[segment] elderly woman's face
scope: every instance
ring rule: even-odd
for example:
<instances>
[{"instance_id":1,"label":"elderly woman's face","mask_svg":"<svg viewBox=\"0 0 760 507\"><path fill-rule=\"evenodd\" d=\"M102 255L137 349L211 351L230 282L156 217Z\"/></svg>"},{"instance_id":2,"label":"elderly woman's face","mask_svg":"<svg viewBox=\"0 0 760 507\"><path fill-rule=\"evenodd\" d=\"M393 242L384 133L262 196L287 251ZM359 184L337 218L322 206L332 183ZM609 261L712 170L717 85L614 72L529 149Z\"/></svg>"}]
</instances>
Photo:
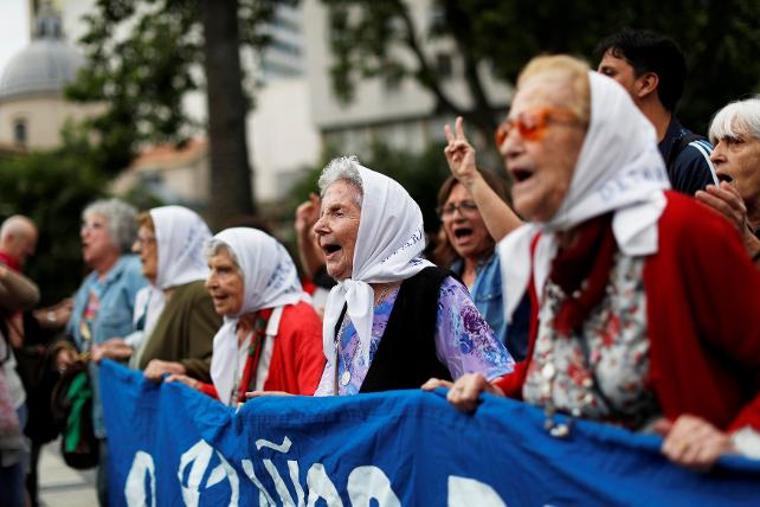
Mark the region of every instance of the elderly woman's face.
<instances>
[{"instance_id":1,"label":"elderly woman's face","mask_svg":"<svg viewBox=\"0 0 760 507\"><path fill-rule=\"evenodd\" d=\"M359 227L361 210L357 203L360 194L358 189L353 185L345 181L339 180L328 187L322 199L320 217L314 227L321 248L325 257L327 273L338 281L352 276L354 251Z\"/></svg>"},{"instance_id":2,"label":"elderly woman's face","mask_svg":"<svg viewBox=\"0 0 760 507\"><path fill-rule=\"evenodd\" d=\"M573 97L568 81L548 78L540 74L524 82L515 96L507 119L501 129L505 129L506 137L499 147L507 170L513 178L512 196L515 210L528 221L547 222L556 214L570 186L573 173L585 136L585 130L582 123L568 107L572 104Z\"/></svg>"},{"instance_id":3,"label":"elderly woman's face","mask_svg":"<svg viewBox=\"0 0 760 507\"><path fill-rule=\"evenodd\" d=\"M235 316L241 311L244 297L244 283L236 264L227 251L223 249L208 260L208 264L210 272L205 285L212 299L215 310L220 316Z\"/></svg>"},{"instance_id":4,"label":"elderly woman's face","mask_svg":"<svg viewBox=\"0 0 760 507\"><path fill-rule=\"evenodd\" d=\"M493 243L483 221L479 211L474 202L471 195L463 185L457 183L452 188L446 201L441 208L440 216L447 239L460 258L476 258L481 256Z\"/></svg>"},{"instance_id":5,"label":"elderly woman's face","mask_svg":"<svg viewBox=\"0 0 760 507\"><path fill-rule=\"evenodd\" d=\"M760 139L755 138L746 131L739 130L739 137L719 139L711 155L718 176L728 175L733 179L735 187L745 202L755 203L760 197Z\"/></svg>"},{"instance_id":6,"label":"elderly woman's face","mask_svg":"<svg viewBox=\"0 0 760 507\"><path fill-rule=\"evenodd\" d=\"M155 234L149 227L143 225L138 228L137 238L133 246L133 251L139 254L142 264L143 275L152 282L155 282L157 274L158 256L158 247Z\"/></svg>"},{"instance_id":7,"label":"elderly woman's face","mask_svg":"<svg viewBox=\"0 0 760 507\"><path fill-rule=\"evenodd\" d=\"M93 267L99 263L115 254L118 255L118 248L112 241L108 229L108 221L103 215L97 214L90 214L84 217L80 230L80 236L82 244L82 253L84 261L88 266Z\"/></svg>"}]
</instances>

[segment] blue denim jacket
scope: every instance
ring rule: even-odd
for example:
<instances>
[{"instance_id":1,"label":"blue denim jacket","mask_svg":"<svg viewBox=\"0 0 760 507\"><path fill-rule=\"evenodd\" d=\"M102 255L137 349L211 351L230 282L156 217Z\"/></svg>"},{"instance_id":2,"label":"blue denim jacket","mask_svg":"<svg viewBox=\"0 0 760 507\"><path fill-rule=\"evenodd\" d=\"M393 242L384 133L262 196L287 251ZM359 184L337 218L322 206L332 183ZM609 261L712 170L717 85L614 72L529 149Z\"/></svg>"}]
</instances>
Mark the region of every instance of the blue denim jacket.
<instances>
[{"instance_id":1,"label":"blue denim jacket","mask_svg":"<svg viewBox=\"0 0 760 507\"><path fill-rule=\"evenodd\" d=\"M100 299L100 308L91 326L92 342L101 343L113 337L124 337L134 331L133 316L136 292L147 284L147 280L143 277L139 258L134 255L122 255L102 280L98 279L97 273L93 272L87 276L75 295L73 309L67 328L68 335L72 336L77 347L81 351L87 350L92 346L83 339L80 329L81 319L89 298L90 291L94 291ZM102 405L100 401L98 370L98 366L91 362L90 371L93 387L93 416L94 430L97 437L105 438L105 431L102 418Z\"/></svg>"},{"instance_id":2,"label":"blue denim jacket","mask_svg":"<svg viewBox=\"0 0 760 507\"><path fill-rule=\"evenodd\" d=\"M502 296L502 286L499 256L494 252L490 257L479 263L476 269L476 278L471 290L471 296L477 308L494 331L494 335L503 343L516 362L524 359L527 353L530 315L530 307L529 298L525 298L517 308L511 325L507 324L504 314L504 306ZM464 265L461 259L454 262L451 267L452 271L461 276Z\"/></svg>"}]
</instances>

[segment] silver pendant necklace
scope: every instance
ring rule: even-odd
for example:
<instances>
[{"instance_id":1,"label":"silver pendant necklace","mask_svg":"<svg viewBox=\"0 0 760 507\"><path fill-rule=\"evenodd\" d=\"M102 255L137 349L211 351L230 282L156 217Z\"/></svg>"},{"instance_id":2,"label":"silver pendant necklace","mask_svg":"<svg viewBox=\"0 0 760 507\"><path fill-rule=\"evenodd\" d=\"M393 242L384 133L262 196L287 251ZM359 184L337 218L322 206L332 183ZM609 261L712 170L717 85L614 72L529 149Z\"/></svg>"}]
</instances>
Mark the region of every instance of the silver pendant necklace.
<instances>
[{"instance_id":1,"label":"silver pendant necklace","mask_svg":"<svg viewBox=\"0 0 760 507\"><path fill-rule=\"evenodd\" d=\"M347 358L342 354L341 347L341 339L345 331L347 324L348 316L345 314L338 331L335 336L334 346L335 350L335 394L338 395L338 384L344 387L350 384L352 376L349 369L350 363L354 356ZM374 306L377 306L388 294L395 285L388 285L381 290L377 298L375 299ZM345 368L342 374L338 377L339 365L339 359L342 359Z\"/></svg>"}]
</instances>

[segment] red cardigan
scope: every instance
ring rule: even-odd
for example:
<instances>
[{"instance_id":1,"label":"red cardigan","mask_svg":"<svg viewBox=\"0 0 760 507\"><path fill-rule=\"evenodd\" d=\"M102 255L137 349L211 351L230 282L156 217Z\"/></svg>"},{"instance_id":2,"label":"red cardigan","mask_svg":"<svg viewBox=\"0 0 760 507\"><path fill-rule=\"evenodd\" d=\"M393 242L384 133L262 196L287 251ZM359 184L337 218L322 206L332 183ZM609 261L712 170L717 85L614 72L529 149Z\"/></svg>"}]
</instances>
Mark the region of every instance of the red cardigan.
<instances>
[{"instance_id":1,"label":"red cardigan","mask_svg":"<svg viewBox=\"0 0 760 507\"><path fill-rule=\"evenodd\" d=\"M321 320L311 305L302 301L294 305L288 305L283 308L277 336L275 338L268 373L263 388L267 391L284 391L292 394L313 395L321 378L325 361L323 349ZM202 383L198 388L203 392L214 397L218 397L214 385ZM252 362L253 358L249 356L247 362ZM255 370L251 375L256 376Z\"/></svg>"},{"instance_id":2,"label":"red cardigan","mask_svg":"<svg viewBox=\"0 0 760 507\"><path fill-rule=\"evenodd\" d=\"M664 415L672 420L685 413L700 416L722 430L733 431L748 425L760 432L760 273L750 260L737 233L725 219L692 199L673 192L666 192L668 203L658 223L659 242L658 252L645 260L644 274L650 346L649 387L653 390ZM513 372L496 383L509 397L520 398L537 333L537 301L532 289L533 311L528 359L518 364Z\"/></svg>"}]
</instances>

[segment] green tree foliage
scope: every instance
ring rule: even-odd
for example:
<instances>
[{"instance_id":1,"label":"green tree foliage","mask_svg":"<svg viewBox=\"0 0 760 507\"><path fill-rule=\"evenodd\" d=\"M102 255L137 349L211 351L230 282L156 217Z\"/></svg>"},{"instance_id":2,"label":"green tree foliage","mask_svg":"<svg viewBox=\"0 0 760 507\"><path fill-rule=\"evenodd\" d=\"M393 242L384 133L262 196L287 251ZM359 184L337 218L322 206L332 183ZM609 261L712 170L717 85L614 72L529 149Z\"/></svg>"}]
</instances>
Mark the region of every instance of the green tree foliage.
<instances>
[{"instance_id":1,"label":"green tree foliage","mask_svg":"<svg viewBox=\"0 0 760 507\"><path fill-rule=\"evenodd\" d=\"M104 108L101 114L87 121L83 128L97 140L93 155L98 166L111 175L125 168L145 143L181 143L203 126L195 124L182 106L183 99L188 93L204 88L211 80L204 77L209 68L214 68L214 79L223 86L207 87L210 123L225 125L226 133L214 128L210 134L212 180L232 181L235 186L225 202L211 203L210 209L227 209L231 203L242 212L251 212L253 204L247 156L240 156L225 144L225 135L246 150L245 115L251 103L243 91L238 52L231 48L261 49L270 41L263 25L272 18L277 4L295 2L288 0L107 0L97 0L94 11L85 17L87 32L80 41L86 52L87 63L75 82L67 88L67 97L75 101L101 103ZM232 9L233 25L217 22ZM220 59L220 65L209 67L209 58ZM212 192L212 200L218 198L218 192ZM225 112L234 111L234 118Z\"/></svg>"},{"instance_id":2,"label":"green tree foliage","mask_svg":"<svg viewBox=\"0 0 760 507\"><path fill-rule=\"evenodd\" d=\"M80 283L85 270L81 257L79 234L81 212L88 203L104 195L106 179L91 163L87 146L71 143L65 148L47 152L37 152L0 161L0 215L2 219L14 214L28 215L37 225L40 232L36 255L29 260L27 271L30 277L40 285L44 304L53 303L64 297L70 296Z\"/></svg>"},{"instance_id":3,"label":"green tree foliage","mask_svg":"<svg viewBox=\"0 0 760 507\"><path fill-rule=\"evenodd\" d=\"M503 80L513 82L520 68L532 57L541 53L572 53L597 63L592 51L602 38L624 27L651 29L672 36L686 52L690 74L679 115L693 128L704 129L711 114L727 102L759 90L760 80L760 7L756 0L625 0L608 4L583 0L571 2L557 0L429 0L432 8L423 22L411 15L412 0L321 0L329 9L331 26L330 39L335 59L332 69L333 85L340 96L350 99L358 79L379 76L392 79L415 79L437 99L437 109L464 116L490 138L494 123L494 106L484 94L482 81L476 70L484 61ZM472 108L463 110L447 90L429 52L423 50L424 44L445 38L453 41L463 69L461 75L474 102Z\"/></svg>"}]
</instances>

